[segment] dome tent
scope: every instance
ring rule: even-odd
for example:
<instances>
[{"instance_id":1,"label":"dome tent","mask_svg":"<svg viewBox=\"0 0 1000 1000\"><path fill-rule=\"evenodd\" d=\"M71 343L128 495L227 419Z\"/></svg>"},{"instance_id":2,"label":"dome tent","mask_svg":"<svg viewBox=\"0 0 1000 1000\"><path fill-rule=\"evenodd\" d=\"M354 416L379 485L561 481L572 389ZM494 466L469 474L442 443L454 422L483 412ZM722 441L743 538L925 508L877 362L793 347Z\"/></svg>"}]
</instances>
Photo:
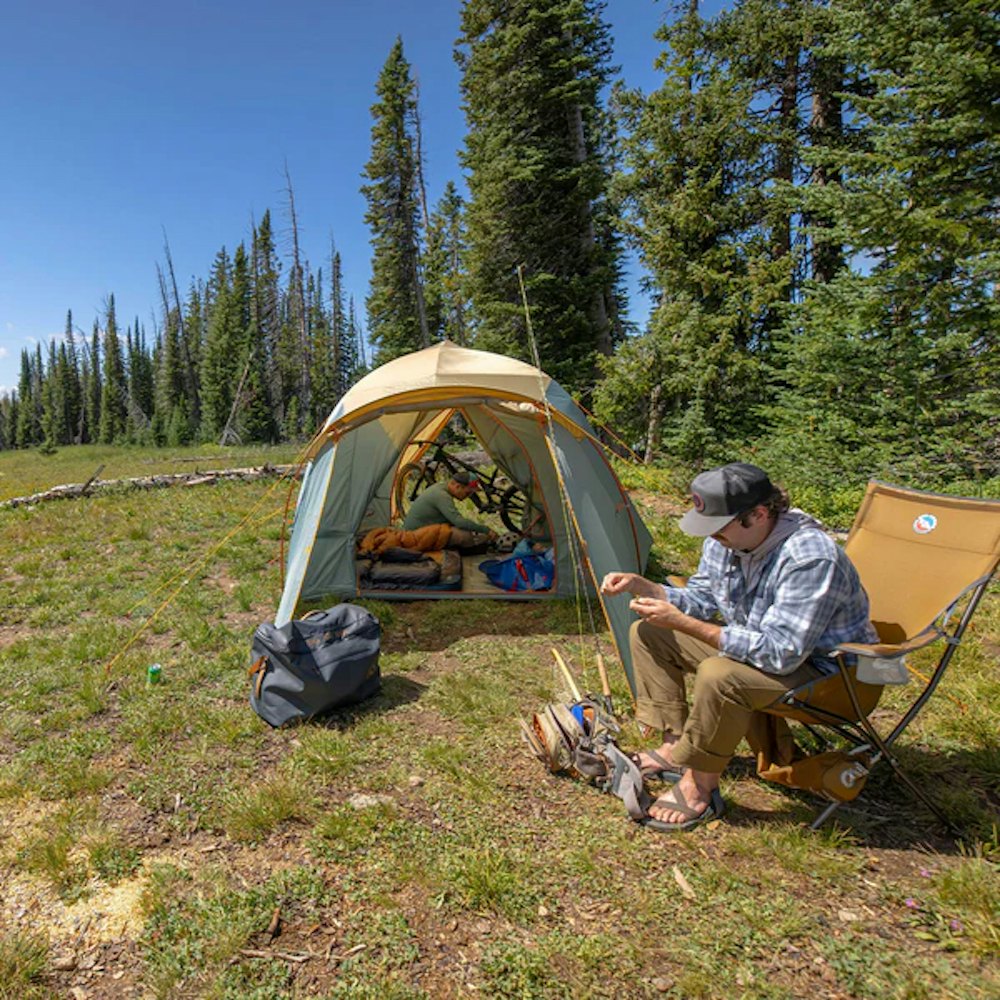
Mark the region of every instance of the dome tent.
<instances>
[{"instance_id":1,"label":"dome tent","mask_svg":"<svg viewBox=\"0 0 1000 1000\"><path fill-rule=\"evenodd\" d=\"M580 584L574 566L574 551L583 566L586 584L593 592L604 574L613 570L643 572L651 539L581 409L557 383L535 367L509 357L463 348L448 341L390 361L363 378L344 395L313 442L297 503L287 559L285 586L275 621L279 627L293 618L297 603L333 594L350 598L376 593L359 589L355 558L356 539L371 528L391 524L393 488L398 471L427 447L413 442L435 440L455 414L461 414L490 458L544 513L553 544L556 572L552 589L543 594L441 591L400 595L408 597L530 599L573 595ZM602 604L629 676L627 632L632 616L623 600Z\"/></svg>"}]
</instances>

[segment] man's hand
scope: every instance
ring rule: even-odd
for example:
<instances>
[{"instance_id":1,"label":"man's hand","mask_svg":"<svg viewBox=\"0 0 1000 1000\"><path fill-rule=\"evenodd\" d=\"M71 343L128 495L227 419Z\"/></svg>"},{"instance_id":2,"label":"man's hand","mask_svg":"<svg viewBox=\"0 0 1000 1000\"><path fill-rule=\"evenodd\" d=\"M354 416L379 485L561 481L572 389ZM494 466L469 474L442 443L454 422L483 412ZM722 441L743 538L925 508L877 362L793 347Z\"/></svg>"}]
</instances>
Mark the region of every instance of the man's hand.
<instances>
[{"instance_id":1,"label":"man's hand","mask_svg":"<svg viewBox=\"0 0 1000 1000\"><path fill-rule=\"evenodd\" d=\"M604 578L601 585L601 593L608 595L615 595L623 593L629 593L636 597L643 596L658 600L663 598L664 592L661 586L635 573L610 572Z\"/></svg>"},{"instance_id":2,"label":"man's hand","mask_svg":"<svg viewBox=\"0 0 1000 1000\"><path fill-rule=\"evenodd\" d=\"M633 599L630 603L630 608L642 619L655 626L669 628L676 628L689 618L685 615L670 602L663 598L655 598L640 596Z\"/></svg>"},{"instance_id":3,"label":"man's hand","mask_svg":"<svg viewBox=\"0 0 1000 1000\"><path fill-rule=\"evenodd\" d=\"M655 627L667 628L692 636L718 649L721 643L722 629L720 625L695 618L684 613L669 601L664 598L662 594L658 597L637 596L630 603L630 608L644 621Z\"/></svg>"}]
</instances>

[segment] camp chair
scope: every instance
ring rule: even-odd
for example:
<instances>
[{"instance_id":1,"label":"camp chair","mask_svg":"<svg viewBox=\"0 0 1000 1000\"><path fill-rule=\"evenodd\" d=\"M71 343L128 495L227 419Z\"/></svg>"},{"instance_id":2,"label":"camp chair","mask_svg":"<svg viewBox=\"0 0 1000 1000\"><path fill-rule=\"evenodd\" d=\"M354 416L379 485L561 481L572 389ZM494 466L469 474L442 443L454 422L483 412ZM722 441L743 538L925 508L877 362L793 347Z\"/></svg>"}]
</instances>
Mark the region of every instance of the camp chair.
<instances>
[{"instance_id":1,"label":"camp chair","mask_svg":"<svg viewBox=\"0 0 1000 1000\"><path fill-rule=\"evenodd\" d=\"M890 749L936 690L1000 561L1000 500L962 498L918 491L871 481L844 548L857 569L870 600L872 620L881 641L875 644L845 643L836 652L838 674L815 681L786 695L766 712L802 723L816 734L815 727L840 734L852 745L846 754L830 751L813 758L812 772L803 783L796 783L789 771L811 767L807 761L761 775L786 784L825 791L832 800L818 815L811 826L817 829L844 802L856 796L875 762L884 758L901 781L950 829L954 826L946 815L904 771ZM858 681L855 657L871 657L900 664L901 658L941 639L943 649L930 675L892 730L882 737L869 719L883 687Z\"/></svg>"}]
</instances>

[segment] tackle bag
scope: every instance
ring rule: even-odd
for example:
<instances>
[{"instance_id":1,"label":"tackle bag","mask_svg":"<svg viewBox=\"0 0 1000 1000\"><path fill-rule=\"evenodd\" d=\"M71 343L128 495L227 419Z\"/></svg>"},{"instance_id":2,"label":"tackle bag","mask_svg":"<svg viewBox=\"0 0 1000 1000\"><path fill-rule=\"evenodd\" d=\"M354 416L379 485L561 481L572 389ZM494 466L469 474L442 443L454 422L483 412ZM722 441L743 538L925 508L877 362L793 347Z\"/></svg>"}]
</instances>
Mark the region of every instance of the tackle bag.
<instances>
[{"instance_id":1,"label":"tackle bag","mask_svg":"<svg viewBox=\"0 0 1000 1000\"><path fill-rule=\"evenodd\" d=\"M250 705L261 718L274 727L305 720L343 706L358 702L375 694L381 686L379 663L380 623L369 611L349 603L343 603L324 611L317 611L279 627L267 622L258 626L253 636L252 649Z\"/></svg>"},{"instance_id":2,"label":"tackle bag","mask_svg":"<svg viewBox=\"0 0 1000 1000\"><path fill-rule=\"evenodd\" d=\"M532 752L552 773L564 773L584 780L601 790L620 798L633 821L642 822L647 818L651 799L645 790L642 773L635 760L623 752L614 740L621 729L614 717L603 710L594 698L586 697L574 703L550 703L539 712L533 714L529 722L521 720L522 736Z\"/></svg>"}]
</instances>

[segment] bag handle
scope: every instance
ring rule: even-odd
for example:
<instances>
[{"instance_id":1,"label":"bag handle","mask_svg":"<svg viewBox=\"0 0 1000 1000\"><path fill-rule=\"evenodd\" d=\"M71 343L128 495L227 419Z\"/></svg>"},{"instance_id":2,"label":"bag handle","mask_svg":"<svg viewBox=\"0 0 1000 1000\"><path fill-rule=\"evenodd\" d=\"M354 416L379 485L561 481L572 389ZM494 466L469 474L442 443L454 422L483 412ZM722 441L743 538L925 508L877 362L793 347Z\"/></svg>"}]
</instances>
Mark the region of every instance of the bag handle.
<instances>
[{"instance_id":1,"label":"bag handle","mask_svg":"<svg viewBox=\"0 0 1000 1000\"><path fill-rule=\"evenodd\" d=\"M263 681L269 662L265 656L260 656L248 669L248 676L252 677L256 674L256 679L254 687L255 691L255 697L259 698Z\"/></svg>"}]
</instances>

